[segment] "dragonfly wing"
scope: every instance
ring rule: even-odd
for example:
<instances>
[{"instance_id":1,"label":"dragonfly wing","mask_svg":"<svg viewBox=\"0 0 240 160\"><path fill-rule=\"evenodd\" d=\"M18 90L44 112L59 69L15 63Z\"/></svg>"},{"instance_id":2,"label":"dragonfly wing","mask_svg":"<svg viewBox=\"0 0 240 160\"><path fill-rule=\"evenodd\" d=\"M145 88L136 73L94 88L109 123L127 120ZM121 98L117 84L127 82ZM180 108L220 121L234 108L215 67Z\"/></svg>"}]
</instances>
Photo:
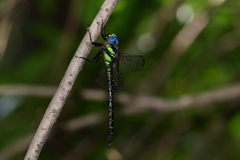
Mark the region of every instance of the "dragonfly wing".
<instances>
[{"instance_id":1,"label":"dragonfly wing","mask_svg":"<svg viewBox=\"0 0 240 160\"><path fill-rule=\"evenodd\" d=\"M108 82L107 67L108 66L104 66L98 73L97 80L98 83L102 86L107 88L109 84Z\"/></svg>"},{"instance_id":2,"label":"dragonfly wing","mask_svg":"<svg viewBox=\"0 0 240 160\"><path fill-rule=\"evenodd\" d=\"M104 66L99 72L97 78L97 82L103 87L108 88L109 86L107 71L107 66ZM118 71L116 67L114 67L113 72L113 77L114 83L117 89L120 90L121 90L123 83L123 78L121 72L119 70Z\"/></svg>"},{"instance_id":3,"label":"dragonfly wing","mask_svg":"<svg viewBox=\"0 0 240 160\"><path fill-rule=\"evenodd\" d=\"M119 59L122 66L123 64L129 71L133 73L137 72L141 70L145 63L145 61L143 57L139 55L131 55L127 53L120 53Z\"/></svg>"},{"instance_id":4,"label":"dragonfly wing","mask_svg":"<svg viewBox=\"0 0 240 160\"><path fill-rule=\"evenodd\" d=\"M118 67L114 67L114 72L113 77L115 85L118 90L121 90L122 88L123 82L123 78L121 72L116 68Z\"/></svg>"}]
</instances>

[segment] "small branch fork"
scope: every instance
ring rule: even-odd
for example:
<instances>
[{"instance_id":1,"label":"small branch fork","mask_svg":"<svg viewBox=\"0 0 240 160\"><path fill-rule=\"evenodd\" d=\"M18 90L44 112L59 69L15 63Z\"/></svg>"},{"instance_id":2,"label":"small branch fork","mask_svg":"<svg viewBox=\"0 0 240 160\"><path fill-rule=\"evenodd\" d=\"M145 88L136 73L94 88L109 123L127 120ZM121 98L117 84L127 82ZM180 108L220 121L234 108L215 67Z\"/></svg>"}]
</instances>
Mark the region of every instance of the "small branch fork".
<instances>
[{"instance_id":1,"label":"small branch fork","mask_svg":"<svg viewBox=\"0 0 240 160\"><path fill-rule=\"evenodd\" d=\"M70 63L68 68L55 94L46 111L30 145L24 160L37 160L43 147L50 132L59 115L71 90L76 78L78 74L82 69L84 62L84 60L80 58L77 58L74 56ZM102 19L105 24L116 6L120 0L105 0L100 10L96 16L92 24L89 29L91 30L93 41L96 41L97 37L101 34L101 27ZM77 50L75 54L78 57L87 57L92 47L91 41L90 43L89 38L88 32L84 37Z\"/></svg>"}]
</instances>

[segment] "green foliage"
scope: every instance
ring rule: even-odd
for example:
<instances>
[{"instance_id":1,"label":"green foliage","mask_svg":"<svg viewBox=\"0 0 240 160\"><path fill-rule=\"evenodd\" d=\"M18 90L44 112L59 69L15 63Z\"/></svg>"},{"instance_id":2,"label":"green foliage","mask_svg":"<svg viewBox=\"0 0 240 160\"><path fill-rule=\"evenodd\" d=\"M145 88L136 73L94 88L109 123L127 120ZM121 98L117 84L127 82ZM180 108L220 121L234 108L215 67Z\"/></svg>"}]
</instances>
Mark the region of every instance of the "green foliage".
<instances>
[{"instance_id":1,"label":"green foliage","mask_svg":"<svg viewBox=\"0 0 240 160\"><path fill-rule=\"evenodd\" d=\"M239 125L240 121L240 114L238 113L232 117L229 124L229 130L230 134L234 136L235 138L239 139L240 137L240 129Z\"/></svg>"},{"instance_id":2,"label":"green foliage","mask_svg":"<svg viewBox=\"0 0 240 160\"><path fill-rule=\"evenodd\" d=\"M120 51L132 54L141 54L145 59L145 66L140 72L133 74L126 70L122 70L124 82L122 91L116 91L116 98L118 93L125 93L129 99L121 99L115 98L115 132L112 145L116 152L108 149L108 97L102 98L100 93L100 101L95 99L87 99L80 95L84 89L98 89L107 95L108 91L97 84L96 79L99 69L105 66L102 59L96 64L85 63L83 69L80 73L62 112L45 145L39 159L66 159L70 157L74 159L106 159L110 154L122 156L122 159L137 159L141 160L150 159L175 160L196 159L224 159L239 160L240 117L239 100L234 100L208 104L201 106L197 104L188 109L175 110L171 113L149 109L155 102L150 100L144 112L129 114L121 112L135 107L135 96L142 95L175 102L175 99L183 98L185 94L195 96L219 88L238 83L240 76L239 17L240 1L226 1L220 5L212 5L209 0L186 0L181 3L192 7L195 16L203 12L207 14L209 19L205 27L181 56L175 55L167 59L171 45L175 37L184 29L185 25L176 18L176 10L170 7L178 0L153 0L149 1L139 0L120 1L106 25L106 32L117 33L120 41L119 45ZM49 85L58 86L78 46L104 1L55 1L42 0L26 3L14 10L6 10L13 15L10 19L13 25L7 43L7 47L0 64L0 86L24 84ZM35 132L52 97L19 96L23 102L16 109L0 121L0 157L3 150L10 148L23 138ZM93 114L105 114L105 119L72 131L65 128L66 123L76 118L81 119ZM147 33L153 37L154 47L145 53L139 46L140 38ZM156 77L162 76L167 68L159 67L164 63L169 64L175 61L169 73L160 85L154 81ZM23 152L14 154L10 159L23 159L27 148ZM93 58L100 49L94 47L87 58ZM9 92L0 97L0 112L4 112L1 101ZM1 20L5 20L4 13L0 11ZM90 97L98 96L97 92L91 95L83 95ZM142 86L149 86L146 90L141 90ZM183 42L189 41L185 36ZM97 42L103 42L100 37ZM0 5L8 4L6 1ZM136 102L139 106L143 103ZM0 26L4 22L0 20ZM187 32L192 34L191 29ZM156 88L154 92L149 91ZM168 12L163 12L169 8ZM170 17L171 12L174 16Z\"/></svg>"}]
</instances>

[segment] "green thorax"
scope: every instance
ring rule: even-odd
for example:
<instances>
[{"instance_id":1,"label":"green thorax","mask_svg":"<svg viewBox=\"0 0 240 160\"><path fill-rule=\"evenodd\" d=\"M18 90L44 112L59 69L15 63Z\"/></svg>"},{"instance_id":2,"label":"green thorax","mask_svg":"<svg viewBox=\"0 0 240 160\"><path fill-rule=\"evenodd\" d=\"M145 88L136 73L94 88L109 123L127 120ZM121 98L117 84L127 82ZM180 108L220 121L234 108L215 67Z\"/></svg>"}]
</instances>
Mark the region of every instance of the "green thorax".
<instances>
[{"instance_id":1,"label":"green thorax","mask_svg":"<svg viewBox=\"0 0 240 160\"><path fill-rule=\"evenodd\" d=\"M107 44L105 45L106 51L105 49L103 56L104 54L104 60L106 65L109 66L109 64L112 60L113 57L115 59L117 55L116 54L115 52L118 51L118 46L110 45L111 44Z\"/></svg>"}]
</instances>

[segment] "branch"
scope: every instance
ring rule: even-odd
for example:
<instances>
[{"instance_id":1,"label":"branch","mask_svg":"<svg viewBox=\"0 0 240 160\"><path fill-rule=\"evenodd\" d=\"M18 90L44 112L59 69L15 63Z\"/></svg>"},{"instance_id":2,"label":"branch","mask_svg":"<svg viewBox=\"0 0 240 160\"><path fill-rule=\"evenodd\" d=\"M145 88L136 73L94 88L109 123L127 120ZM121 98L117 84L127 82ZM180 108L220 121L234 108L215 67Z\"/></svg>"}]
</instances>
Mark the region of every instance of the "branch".
<instances>
[{"instance_id":1,"label":"branch","mask_svg":"<svg viewBox=\"0 0 240 160\"><path fill-rule=\"evenodd\" d=\"M208 23L209 18L207 12L202 12L197 15L196 15L192 21L186 24L183 28L176 36L171 43L163 59L162 59L160 64L149 77L150 78L147 78L145 82L140 89L141 92L145 94L150 94L155 92L158 91L161 86L166 80L172 70L186 51L192 44L202 31Z\"/></svg>"},{"instance_id":2,"label":"branch","mask_svg":"<svg viewBox=\"0 0 240 160\"><path fill-rule=\"evenodd\" d=\"M82 69L84 63L83 59L73 57L67 70L60 84L58 89L49 105L41 122L29 147L29 148L25 157L25 160L34 160L38 159L40 153L44 144L45 144L47 138L63 107L78 74ZM94 42L100 34L101 30L101 26L102 20L106 23L106 22L116 6L119 0L106 0L98 13L89 29L91 30L92 36ZM89 41L89 35L86 33L75 54L76 56L86 57L89 53L93 45Z\"/></svg>"},{"instance_id":3,"label":"branch","mask_svg":"<svg viewBox=\"0 0 240 160\"><path fill-rule=\"evenodd\" d=\"M151 111L165 113L173 112L189 108L203 107L208 105L212 105L223 102L231 101L240 98L240 84L235 84L237 85L228 86L210 91L194 96L183 96L175 100L166 100L155 97L145 96L131 96L127 94L122 93L116 94L116 101L121 104L125 106L123 109L116 113L116 115L130 115L143 113ZM64 129L68 131L72 131L98 124L108 117L101 113L95 114L97 113L82 117L76 118L65 123ZM107 97L106 93L104 92L92 90L86 90L81 93L83 98L90 100L102 100L98 97ZM97 94L98 96L94 95Z\"/></svg>"},{"instance_id":4,"label":"branch","mask_svg":"<svg viewBox=\"0 0 240 160\"><path fill-rule=\"evenodd\" d=\"M160 99L156 97L143 96L139 96L133 99L134 103L135 102L133 106L135 106L134 108L129 106L124 108L126 113L144 112L144 110L151 110L161 112L172 112L181 110L189 108L201 107L209 105L211 105L223 102L231 101L240 98L240 84L230 86L206 92L203 93L195 96L186 95L179 98L175 100L168 100Z\"/></svg>"},{"instance_id":5,"label":"branch","mask_svg":"<svg viewBox=\"0 0 240 160\"><path fill-rule=\"evenodd\" d=\"M36 85L0 85L0 95L6 95L23 96L33 96L48 97L52 97L56 91L57 89L57 87L56 86L52 86Z\"/></svg>"},{"instance_id":6,"label":"branch","mask_svg":"<svg viewBox=\"0 0 240 160\"><path fill-rule=\"evenodd\" d=\"M5 2L1 1L2 2L0 6L0 61L1 61L4 55L10 36L14 19L18 13L20 9L22 9L25 2L25 0L6 0Z\"/></svg>"},{"instance_id":7,"label":"branch","mask_svg":"<svg viewBox=\"0 0 240 160\"><path fill-rule=\"evenodd\" d=\"M158 110L162 112L180 110L186 108L188 108L199 105L211 105L222 102L230 101L240 97L240 84L234 84L236 85L231 85L205 92L194 96L189 94L188 96L184 95L175 100L163 99L158 97L148 96L133 96L129 94L122 92L116 94L115 101L125 106L131 104L131 107L125 110L129 113L131 109L135 110L140 107L143 108L150 108ZM21 96L38 96L49 97L53 95L57 88L53 86L47 86L15 85L9 85L1 86L0 84L0 95L8 94L12 95ZM107 100L108 96L107 92L103 90L93 89L84 89L79 92L79 97L84 100L92 100L103 101Z\"/></svg>"}]
</instances>

